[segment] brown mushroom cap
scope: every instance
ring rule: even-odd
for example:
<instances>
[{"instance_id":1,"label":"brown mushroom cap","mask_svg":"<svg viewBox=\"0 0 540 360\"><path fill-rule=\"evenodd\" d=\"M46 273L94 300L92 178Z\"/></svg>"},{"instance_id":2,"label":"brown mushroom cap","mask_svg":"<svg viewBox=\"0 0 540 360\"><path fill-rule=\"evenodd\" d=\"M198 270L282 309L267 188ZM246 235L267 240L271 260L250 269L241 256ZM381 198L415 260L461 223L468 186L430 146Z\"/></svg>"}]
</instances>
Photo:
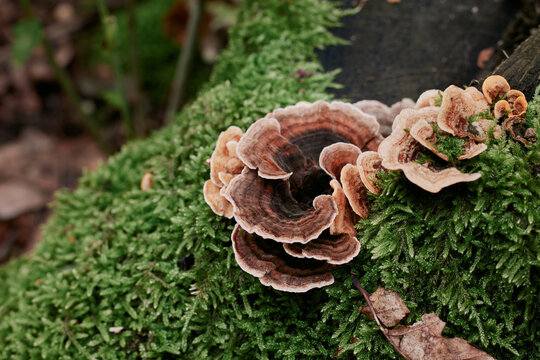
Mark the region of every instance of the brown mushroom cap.
<instances>
[{"instance_id":1,"label":"brown mushroom cap","mask_svg":"<svg viewBox=\"0 0 540 360\"><path fill-rule=\"evenodd\" d=\"M276 110L253 124L239 142L237 150L239 158L252 169L258 168L259 176L271 179L286 179L295 171L317 164L321 152L326 146L339 142L352 143L361 149L366 146L377 146L381 134L378 134L379 126L375 118L364 113L349 104L338 102L328 103L321 101L308 105L298 105Z\"/></svg>"},{"instance_id":2,"label":"brown mushroom cap","mask_svg":"<svg viewBox=\"0 0 540 360\"><path fill-rule=\"evenodd\" d=\"M520 116L524 116L527 112L528 104L525 98L525 96L518 96L520 97L516 98L513 104L512 113L514 115Z\"/></svg>"},{"instance_id":3,"label":"brown mushroom cap","mask_svg":"<svg viewBox=\"0 0 540 360\"><path fill-rule=\"evenodd\" d=\"M235 152L237 140L238 142L243 134L242 130L236 126L232 126L219 135L216 147L210 159L210 166L211 168L210 177L214 184L220 187L226 185L219 179L219 173L223 172L228 174L237 175L242 171L244 165L237 157Z\"/></svg>"},{"instance_id":4,"label":"brown mushroom cap","mask_svg":"<svg viewBox=\"0 0 540 360\"><path fill-rule=\"evenodd\" d=\"M357 166L359 171L360 177L365 187L371 192L378 195L382 190L376 185L375 180L377 177L377 170L381 168L381 163L382 161L378 153L373 151L369 151L361 153L357 160Z\"/></svg>"},{"instance_id":5,"label":"brown mushroom cap","mask_svg":"<svg viewBox=\"0 0 540 360\"><path fill-rule=\"evenodd\" d=\"M474 141L469 139L466 143L464 149L464 154L459 156L457 160L463 160L472 158L487 150L487 145L483 143L477 143Z\"/></svg>"},{"instance_id":6,"label":"brown mushroom cap","mask_svg":"<svg viewBox=\"0 0 540 360\"><path fill-rule=\"evenodd\" d=\"M502 97L510 90L510 86L505 78L499 75L492 75L485 79L482 85L482 92L488 104L492 104L492 102Z\"/></svg>"},{"instance_id":7,"label":"brown mushroom cap","mask_svg":"<svg viewBox=\"0 0 540 360\"><path fill-rule=\"evenodd\" d=\"M513 105L516 99L521 96L525 97L525 96L521 91L514 89L508 90L506 100L508 101L510 105Z\"/></svg>"},{"instance_id":8,"label":"brown mushroom cap","mask_svg":"<svg viewBox=\"0 0 540 360\"><path fill-rule=\"evenodd\" d=\"M290 244L283 244L283 248L289 255L300 258L310 258L328 262L329 264L338 265L344 264L349 262L358 255L361 246L357 239L347 234L333 235L323 233L320 237L305 244L300 244L296 243Z\"/></svg>"},{"instance_id":9,"label":"brown mushroom cap","mask_svg":"<svg viewBox=\"0 0 540 360\"><path fill-rule=\"evenodd\" d=\"M464 182L477 180L481 175L480 173L470 174L465 174L453 167L442 170L435 169L429 164L420 164L415 162L416 157L423 146L410 135L410 130L415 123L422 119L427 123L432 123L437 116L438 112L438 108L434 107L427 107L416 110L408 109L401 112L395 120L396 126L391 135L384 140L380 145L378 153L382 160L382 166L390 170L402 170L407 178L412 182L424 189L434 193L438 192L443 188L459 182Z\"/></svg>"},{"instance_id":10,"label":"brown mushroom cap","mask_svg":"<svg viewBox=\"0 0 540 360\"><path fill-rule=\"evenodd\" d=\"M358 217L351 208L339 181L335 180L331 180L330 185L334 189L332 196L338 209L338 214L330 227L330 234L334 235L347 234L356 238L357 232L354 226L358 221Z\"/></svg>"},{"instance_id":11,"label":"brown mushroom cap","mask_svg":"<svg viewBox=\"0 0 540 360\"><path fill-rule=\"evenodd\" d=\"M305 292L311 289L330 285L335 281L331 272L333 266L325 262L309 259L300 259L292 257L285 252L283 245L272 240L262 238L254 234L251 234L244 230L237 224L231 236L235 258L240 267L246 272L258 278L263 285L270 286L278 290L292 292Z\"/></svg>"},{"instance_id":12,"label":"brown mushroom cap","mask_svg":"<svg viewBox=\"0 0 540 360\"><path fill-rule=\"evenodd\" d=\"M231 203L223 196L221 192L222 188L213 183L213 181L209 180L205 182L203 190L205 200L215 214L228 218L232 218L233 214L233 207Z\"/></svg>"},{"instance_id":13,"label":"brown mushroom cap","mask_svg":"<svg viewBox=\"0 0 540 360\"><path fill-rule=\"evenodd\" d=\"M355 164L358 157L361 153L361 150L353 144L340 142L328 146L323 149L320 155L319 160L320 167L329 175L333 178L339 178L342 168L347 164Z\"/></svg>"},{"instance_id":14,"label":"brown mushroom cap","mask_svg":"<svg viewBox=\"0 0 540 360\"><path fill-rule=\"evenodd\" d=\"M437 119L437 123L440 129L454 135L461 137L467 137L479 141L485 140L485 134L477 134L474 129L469 126L469 119L473 116L489 109L488 105L484 99L480 99L476 89L471 87L464 90L451 84L443 93L443 98L439 114Z\"/></svg>"},{"instance_id":15,"label":"brown mushroom cap","mask_svg":"<svg viewBox=\"0 0 540 360\"><path fill-rule=\"evenodd\" d=\"M380 125L380 133L384 136L388 136L391 132L392 124L395 117L404 109L414 107L415 103L410 99L405 98L400 101L395 103L390 107L376 100L363 100L355 103L352 105L365 113L374 116Z\"/></svg>"},{"instance_id":16,"label":"brown mushroom cap","mask_svg":"<svg viewBox=\"0 0 540 360\"><path fill-rule=\"evenodd\" d=\"M369 209L367 195L367 190L362 182L358 168L356 165L348 164L343 167L340 178L344 193L349 201L349 203L354 212L363 218L367 218L369 215Z\"/></svg>"},{"instance_id":17,"label":"brown mushroom cap","mask_svg":"<svg viewBox=\"0 0 540 360\"><path fill-rule=\"evenodd\" d=\"M437 106L436 101L441 95L442 97L442 91L438 89L431 89L422 93L418 98L416 102L415 107L417 109L433 106Z\"/></svg>"},{"instance_id":18,"label":"brown mushroom cap","mask_svg":"<svg viewBox=\"0 0 540 360\"><path fill-rule=\"evenodd\" d=\"M391 135L384 140L379 146L378 153L382 160L382 166L387 169L392 170L402 170L402 164L410 162L415 157L420 148L418 143L409 133L412 126L420 119L425 119L429 124L436 120L439 113L439 107L425 107L420 109L405 109L397 116L394 122L394 129Z\"/></svg>"},{"instance_id":19,"label":"brown mushroom cap","mask_svg":"<svg viewBox=\"0 0 540 360\"><path fill-rule=\"evenodd\" d=\"M331 195L322 195L315 197L310 208L303 208L296 199L292 196L288 181L282 180L270 180L259 177L256 171L248 170L232 179L225 192L225 197L232 203L234 208L233 212L235 220L242 228L251 233L255 233L264 238L268 238L281 242L289 243L296 242L305 243L318 237L325 229L329 228L337 215L338 210Z\"/></svg>"},{"instance_id":20,"label":"brown mushroom cap","mask_svg":"<svg viewBox=\"0 0 540 360\"><path fill-rule=\"evenodd\" d=\"M511 108L509 102L505 100L499 100L494 106L493 112L493 116L497 119L501 118L509 113Z\"/></svg>"}]
</instances>

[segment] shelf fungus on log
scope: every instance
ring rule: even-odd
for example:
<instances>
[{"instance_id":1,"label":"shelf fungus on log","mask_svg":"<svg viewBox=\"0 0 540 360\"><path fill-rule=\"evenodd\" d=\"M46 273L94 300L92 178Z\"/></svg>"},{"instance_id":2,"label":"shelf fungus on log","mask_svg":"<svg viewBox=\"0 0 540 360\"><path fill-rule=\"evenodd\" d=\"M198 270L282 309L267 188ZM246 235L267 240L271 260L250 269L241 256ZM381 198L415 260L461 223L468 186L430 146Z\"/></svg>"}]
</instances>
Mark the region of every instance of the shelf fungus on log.
<instances>
[{"instance_id":1,"label":"shelf fungus on log","mask_svg":"<svg viewBox=\"0 0 540 360\"><path fill-rule=\"evenodd\" d=\"M231 172L219 162L221 172L211 169L211 173L226 174L216 177L222 182L217 184L211 180L205 184L205 199L216 213L233 217L237 224L232 236L235 257L243 270L259 278L262 283L282 291L301 292L333 283L332 266L349 262L360 252L360 246L354 226L360 217L368 217L367 191L360 179L357 167L357 160L362 151L377 150L382 138L376 118L346 103L318 101L312 104L304 102L282 109L277 109L251 125L244 135L239 130L228 130L220 136L215 154L224 154L226 162L235 164ZM220 196L224 196L226 202L222 204ZM218 151L225 143L225 150Z\"/></svg>"},{"instance_id":2,"label":"shelf fungus on log","mask_svg":"<svg viewBox=\"0 0 540 360\"><path fill-rule=\"evenodd\" d=\"M440 106L440 101L442 98L442 91L438 89L429 89L431 90L424 91L418 98L415 105L415 108L418 109L425 107L434 106Z\"/></svg>"},{"instance_id":3,"label":"shelf fungus on log","mask_svg":"<svg viewBox=\"0 0 540 360\"><path fill-rule=\"evenodd\" d=\"M374 151L368 151L362 153L357 160L357 165L359 172L360 177L363 183L367 189L371 192L375 194L379 194L382 190L376 185L377 176L377 172L381 167L381 163L382 161L378 153Z\"/></svg>"}]
</instances>

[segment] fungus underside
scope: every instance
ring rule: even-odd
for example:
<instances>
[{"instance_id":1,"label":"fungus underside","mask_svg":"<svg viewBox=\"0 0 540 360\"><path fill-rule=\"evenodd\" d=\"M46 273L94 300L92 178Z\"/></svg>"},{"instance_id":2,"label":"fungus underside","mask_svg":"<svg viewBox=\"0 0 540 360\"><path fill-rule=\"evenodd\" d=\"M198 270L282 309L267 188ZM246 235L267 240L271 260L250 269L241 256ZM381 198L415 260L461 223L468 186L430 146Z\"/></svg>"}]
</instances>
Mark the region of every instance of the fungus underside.
<instances>
[{"instance_id":1,"label":"fungus underside","mask_svg":"<svg viewBox=\"0 0 540 360\"><path fill-rule=\"evenodd\" d=\"M353 269L368 292L380 286L399 292L411 310L410 322L419 320L422 313L435 312L447 323L444 336L460 336L497 358L514 359L540 353L535 337L538 322L538 246L540 215L534 207L540 194L538 177L531 169L540 162L537 142L528 149L506 137L491 144L489 149L464 165L468 172L480 170L485 174L476 182L451 186L437 194L429 194L406 181L400 172L383 177L384 196L372 196L372 215L358 225L364 246L356 260L335 269L336 284L300 295L279 292L261 285L258 280L242 271L235 262L230 239L233 222L215 215L203 200L202 187L209 174L204 162L210 157L219 133L232 124L244 129L267 112L303 100L330 99L324 90L331 87L334 73L322 73L320 65L314 61L314 49L337 42L324 28L336 24L342 12L320 0L287 1L245 1L237 26L232 30L229 49L222 55L210 83L193 104L183 111L174 124L144 141L131 143L94 173L84 175L77 190L58 193L55 214L46 227L43 238L34 253L0 268L0 358L184 358L188 359L297 358L330 358L340 346L339 358L393 359L397 356L376 325L357 311L364 300L352 286L349 274ZM527 122L539 133L540 97L531 102ZM154 174L154 185L147 193L139 190L139 183L145 171ZM314 74L301 80L290 75L301 69ZM124 328L117 335L108 329L119 325Z\"/></svg>"}]
</instances>

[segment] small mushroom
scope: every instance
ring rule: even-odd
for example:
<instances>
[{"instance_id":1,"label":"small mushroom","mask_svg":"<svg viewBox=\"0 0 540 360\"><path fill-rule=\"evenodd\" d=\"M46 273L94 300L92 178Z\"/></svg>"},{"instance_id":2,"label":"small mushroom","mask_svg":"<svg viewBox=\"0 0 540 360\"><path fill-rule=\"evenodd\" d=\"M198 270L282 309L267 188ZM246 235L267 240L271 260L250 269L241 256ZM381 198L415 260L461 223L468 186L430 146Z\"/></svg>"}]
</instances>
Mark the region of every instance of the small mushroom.
<instances>
[{"instance_id":1,"label":"small mushroom","mask_svg":"<svg viewBox=\"0 0 540 360\"><path fill-rule=\"evenodd\" d=\"M438 89L431 89L422 93L418 98L415 105L415 108L418 109L431 106L439 106L441 105L442 97L442 91Z\"/></svg>"},{"instance_id":2,"label":"small mushroom","mask_svg":"<svg viewBox=\"0 0 540 360\"><path fill-rule=\"evenodd\" d=\"M329 264L338 265L344 264L349 262L358 255L361 246L357 239L347 234L333 235L323 233L320 237L305 244L294 243L290 244L283 244L283 248L289 255L300 258L309 258L328 262Z\"/></svg>"},{"instance_id":3,"label":"small mushroom","mask_svg":"<svg viewBox=\"0 0 540 360\"><path fill-rule=\"evenodd\" d=\"M514 104L513 102L512 114L518 116L523 116L527 113L528 104L525 98L525 96L519 96L519 97L515 99Z\"/></svg>"},{"instance_id":4,"label":"small mushroom","mask_svg":"<svg viewBox=\"0 0 540 360\"><path fill-rule=\"evenodd\" d=\"M477 141L484 141L487 137L485 133L479 133L475 127L470 126L469 118L490 109L488 105L484 99L480 99L478 95L478 90L471 87L464 90L451 84L444 92L440 112L437 119L437 123L440 129L456 136L463 137L468 137Z\"/></svg>"},{"instance_id":5,"label":"small mushroom","mask_svg":"<svg viewBox=\"0 0 540 360\"><path fill-rule=\"evenodd\" d=\"M320 155L319 160L320 167L329 175L333 178L339 178L342 168L347 164L355 164L358 157L361 153L361 150L353 144L340 142L328 146L323 149Z\"/></svg>"},{"instance_id":6,"label":"small mushroom","mask_svg":"<svg viewBox=\"0 0 540 360\"><path fill-rule=\"evenodd\" d=\"M379 194L382 190L375 184L375 179L377 179L377 172L381 167L381 163L382 161L378 153L373 151L368 151L362 153L357 160L357 166L359 171L360 177L365 187L371 192L375 194Z\"/></svg>"},{"instance_id":7,"label":"small mushroom","mask_svg":"<svg viewBox=\"0 0 540 360\"><path fill-rule=\"evenodd\" d=\"M521 91L513 89L512 89L507 92L507 96L506 99L512 107L517 98L521 96L525 97L525 96Z\"/></svg>"},{"instance_id":8,"label":"small mushroom","mask_svg":"<svg viewBox=\"0 0 540 360\"><path fill-rule=\"evenodd\" d=\"M493 116L497 119L499 119L505 116L510 112L511 108L509 102L505 100L499 100L494 106L493 112Z\"/></svg>"},{"instance_id":9,"label":"small mushroom","mask_svg":"<svg viewBox=\"0 0 540 360\"><path fill-rule=\"evenodd\" d=\"M505 78L499 75L492 75L485 79L482 85L482 92L488 104L492 104L496 100L501 98L510 90L510 86Z\"/></svg>"},{"instance_id":10,"label":"small mushroom","mask_svg":"<svg viewBox=\"0 0 540 360\"><path fill-rule=\"evenodd\" d=\"M361 217L365 219L369 216L369 211L367 195L367 190L360 177L360 175L357 165L348 164L343 167L340 180L345 194L353 211Z\"/></svg>"},{"instance_id":11,"label":"small mushroom","mask_svg":"<svg viewBox=\"0 0 540 360\"><path fill-rule=\"evenodd\" d=\"M221 188L215 184L210 180L205 182L203 190L204 198L206 202L210 207L214 213L218 215L223 216L230 219L233 215L233 207L231 203L223 196L221 190L224 188Z\"/></svg>"},{"instance_id":12,"label":"small mushroom","mask_svg":"<svg viewBox=\"0 0 540 360\"><path fill-rule=\"evenodd\" d=\"M210 162L211 171L210 176L215 185L221 187L225 185L220 179L219 173L223 172L232 175L237 175L242 171L244 164L237 158L235 150L237 141L241 138L243 134L241 129L235 126L231 126L219 135L216 147L211 157Z\"/></svg>"},{"instance_id":13,"label":"small mushroom","mask_svg":"<svg viewBox=\"0 0 540 360\"><path fill-rule=\"evenodd\" d=\"M387 136L391 133L391 129L394 118L404 109L414 107L415 103L410 99L405 98L400 101L395 103L390 107L376 100L364 100L354 103L353 105L365 113L374 116L380 125L380 132L383 136Z\"/></svg>"},{"instance_id":14,"label":"small mushroom","mask_svg":"<svg viewBox=\"0 0 540 360\"><path fill-rule=\"evenodd\" d=\"M253 170L248 170L232 179L225 192L225 196L234 206L233 214L235 219L242 228L251 233L255 233L264 238L269 238L280 242L289 243L296 242L305 243L318 237L325 229L329 228L337 215L338 210L331 195L320 195L314 198L310 207L306 209L292 196L288 181L282 180L268 180L257 176L257 172Z\"/></svg>"},{"instance_id":15,"label":"small mushroom","mask_svg":"<svg viewBox=\"0 0 540 360\"><path fill-rule=\"evenodd\" d=\"M382 138L379 133L379 125L374 117L366 114L349 104L338 102L327 103L323 101L319 101L310 105L298 105L276 110L253 124L239 142L237 149L239 158L251 169L258 169L259 176L270 179L288 179L294 172L317 164L320 154L325 147L338 142L351 143L361 149L377 147Z\"/></svg>"},{"instance_id":16,"label":"small mushroom","mask_svg":"<svg viewBox=\"0 0 540 360\"><path fill-rule=\"evenodd\" d=\"M334 191L333 190L332 196L338 209L338 214L330 227L330 234L334 235L347 234L356 238L357 232L354 226L357 222L359 218L356 213L354 213L348 202L347 198L339 181L335 180L331 180L330 185Z\"/></svg>"},{"instance_id":17,"label":"small mushroom","mask_svg":"<svg viewBox=\"0 0 540 360\"><path fill-rule=\"evenodd\" d=\"M311 259L301 259L293 257L287 254L280 243L249 233L236 224L231 237L235 258L242 270L258 278L263 285L270 286L278 290L290 292L305 292L311 289L331 285L334 281L331 271L334 266L325 262Z\"/></svg>"},{"instance_id":18,"label":"small mushroom","mask_svg":"<svg viewBox=\"0 0 540 360\"><path fill-rule=\"evenodd\" d=\"M141 180L140 187L141 190L146 192L147 191L151 189L153 185L153 177L152 173L148 172L146 172L143 176Z\"/></svg>"}]
</instances>

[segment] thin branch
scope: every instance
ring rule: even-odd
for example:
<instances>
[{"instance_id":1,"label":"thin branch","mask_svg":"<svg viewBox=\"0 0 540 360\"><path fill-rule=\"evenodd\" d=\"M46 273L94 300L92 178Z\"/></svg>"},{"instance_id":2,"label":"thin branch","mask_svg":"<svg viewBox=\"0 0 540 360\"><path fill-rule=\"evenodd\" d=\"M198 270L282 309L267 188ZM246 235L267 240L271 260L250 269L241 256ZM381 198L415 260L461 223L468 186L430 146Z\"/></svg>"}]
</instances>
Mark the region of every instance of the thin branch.
<instances>
[{"instance_id":1,"label":"thin branch","mask_svg":"<svg viewBox=\"0 0 540 360\"><path fill-rule=\"evenodd\" d=\"M382 325L378 317L373 305L367 292L360 284L357 278L357 275L352 272L351 271L351 275L353 283L360 291L366 300L368 306L371 311L374 318L381 331L386 338L398 353L406 360L412 360L404 354L403 354L399 347L395 344L388 334L388 330Z\"/></svg>"},{"instance_id":2,"label":"thin branch","mask_svg":"<svg viewBox=\"0 0 540 360\"><path fill-rule=\"evenodd\" d=\"M177 64L172 86L172 89L165 115L165 123L170 123L172 122L180 104L182 102L186 86L186 82L188 75L189 64L190 64L194 49L201 16L201 0L189 0L189 10L190 15L188 20L186 36Z\"/></svg>"}]
</instances>

